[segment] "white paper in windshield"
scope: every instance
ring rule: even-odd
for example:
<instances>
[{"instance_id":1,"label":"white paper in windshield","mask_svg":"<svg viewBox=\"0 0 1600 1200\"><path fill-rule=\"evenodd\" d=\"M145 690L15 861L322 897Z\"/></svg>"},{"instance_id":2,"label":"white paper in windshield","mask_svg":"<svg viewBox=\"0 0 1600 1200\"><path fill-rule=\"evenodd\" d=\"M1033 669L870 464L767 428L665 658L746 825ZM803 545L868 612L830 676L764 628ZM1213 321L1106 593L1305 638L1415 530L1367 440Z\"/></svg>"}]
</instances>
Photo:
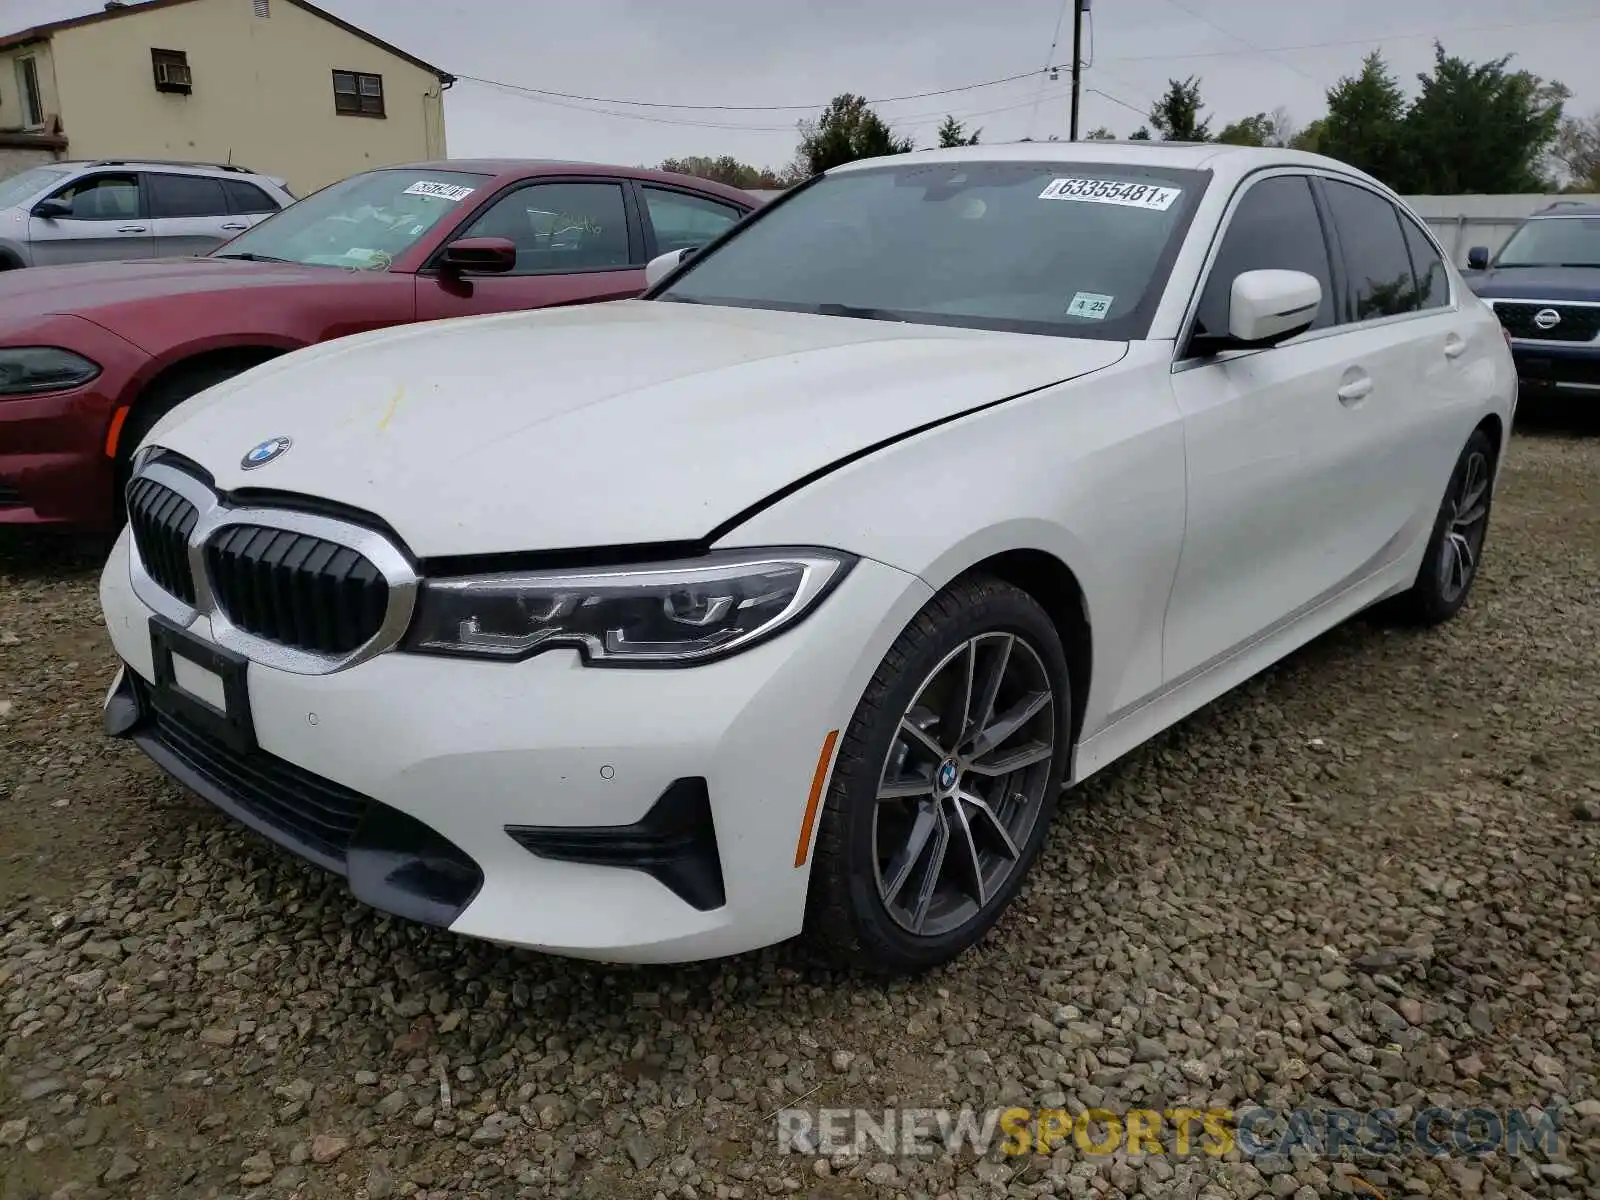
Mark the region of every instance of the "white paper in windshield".
<instances>
[{"instance_id":1,"label":"white paper in windshield","mask_svg":"<svg viewBox=\"0 0 1600 1200\"><path fill-rule=\"evenodd\" d=\"M1114 301L1114 296L1080 291L1075 294L1067 308L1067 315L1086 319L1099 320L1105 319Z\"/></svg>"},{"instance_id":2,"label":"white paper in windshield","mask_svg":"<svg viewBox=\"0 0 1600 1200\"><path fill-rule=\"evenodd\" d=\"M1051 181L1041 193L1039 199L1062 200L1117 205L1166 212L1182 194L1182 189L1148 184L1079 178L1058 178Z\"/></svg>"},{"instance_id":3,"label":"white paper in windshield","mask_svg":"<svg viewBox=\"0 0 1600 1200\"><path fill-rule=\"evenodd\" d=\"M473 194L475 188L430 181L418 181L404 189L405 194L420 195L458 202Z\"/></svg>"}]
</instances>

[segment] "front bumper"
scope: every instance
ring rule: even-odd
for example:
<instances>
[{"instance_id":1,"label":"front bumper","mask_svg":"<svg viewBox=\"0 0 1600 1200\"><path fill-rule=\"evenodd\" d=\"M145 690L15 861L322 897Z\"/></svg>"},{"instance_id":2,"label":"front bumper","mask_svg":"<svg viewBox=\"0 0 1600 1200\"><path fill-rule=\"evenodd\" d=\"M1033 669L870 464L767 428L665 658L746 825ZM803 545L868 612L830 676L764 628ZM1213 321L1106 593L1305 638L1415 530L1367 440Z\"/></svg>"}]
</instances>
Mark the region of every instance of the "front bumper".
<instances>
[{"instance_id":1,"label":"front bumper","mask_svg":"<svg viewBox=\"0 0 1600 1200\"><path fill-rule=\"evenodd\" d=\"M1600 344L1589 346L1559 346L1526 339L1512 339L1512 351L1521 387L1526 392L1557 393L1576 396L1587 395L1600 399Z\"/></svg>"},{"instance_id":2,"label":"front bumper","mask_svg":"<svg viewBox=\"0 0 1600 1200\"><path fill-rule=\"evenodd\" d=\"M332 675L294 675L251 661L244 670L256 756L203 765L215 748L182 748L183 730L163 729L145 701L157 671L150 612L129 582L129 535L123 531L101 578L101 597L112 642L130 674L107 698L108 725L137 739L159 764L247 824L348 879L354 894L379 908L493 941L609 961L672 962L716 957L772 944L800 932L809 870L809 831L801 832L827 733L844 728L883 653L932 593L916 576L864 559L806 621L732 659L684 669L591 669L565 650L508 665L389 652ZM315 801L294 830L269 802L297 793ZM344 855L319 850L304 825L314 817L312 833L344 832ZM207 635L203 616L189 632Z\"/></svg>"}]
</instances>

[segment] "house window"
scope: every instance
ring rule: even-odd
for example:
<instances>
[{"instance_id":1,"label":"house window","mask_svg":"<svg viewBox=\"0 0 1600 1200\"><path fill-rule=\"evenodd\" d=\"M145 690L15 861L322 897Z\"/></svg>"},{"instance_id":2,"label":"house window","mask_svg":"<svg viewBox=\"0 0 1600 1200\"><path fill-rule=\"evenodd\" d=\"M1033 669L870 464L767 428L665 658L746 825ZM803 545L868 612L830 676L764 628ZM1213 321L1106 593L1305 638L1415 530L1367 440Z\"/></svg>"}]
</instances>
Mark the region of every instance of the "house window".
<instances>
[{"instance_id":1,"label":"house window","mask_svg":"<svg viewBox=\"0 0 1600 1200\"><path fill-rule=\"evenodd\" d=\"M44 125L44 116L37 74L36 61L32 56L17 59L18 86L23 112L23 128L34 128Z\"/></svg>"},{"instance_id":2,"label":"house window","mask_svg":"<svg viewBox=\"0 0 1600 1200\"><path fill-rule=\"evenodd\" d=\"M253 0L253 8L254 16L261 19L265 19L270 17L270 0Z\"/></svg>"},{"instance_id":3,"label":"house window","mask_svg":"<svg viewBox=\"0 0 1600 1200\"><path fill-rule=\"evenodd\" d=\"M155 84L157 91L189 95L192 89L192 79L185 52L153 48L151 52Z\"/></svg>"},{"instance_id":4,"label":"house window","mask_svg":"<svg viewBox=\"0 0 1600 1200\"><path fill-rule=\"evenodd\" d=\"M342 114L381 117L385 115L382 75L336 70L332 73L336 112Z\"/></svg>"}]
</instances>

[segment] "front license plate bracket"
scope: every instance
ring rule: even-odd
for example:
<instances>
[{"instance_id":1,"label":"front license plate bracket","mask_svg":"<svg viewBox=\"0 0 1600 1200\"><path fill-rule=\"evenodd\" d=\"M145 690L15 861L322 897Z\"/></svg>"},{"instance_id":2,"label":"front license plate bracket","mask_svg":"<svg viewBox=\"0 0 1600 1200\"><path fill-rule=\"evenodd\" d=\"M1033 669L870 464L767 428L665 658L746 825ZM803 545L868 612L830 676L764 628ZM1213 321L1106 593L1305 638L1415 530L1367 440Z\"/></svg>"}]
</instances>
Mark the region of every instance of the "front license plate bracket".
<instances>
[{"instance_id":1,"label":"front license plate bracket","mask_svg":"<svg viewBox=\"0 0 1600 1200\"><path fill-rule=\"evenodd\" d=\"M247 682L248 658L201 639L163 616L151 615L150 630L154 684L150 700L154 707L220 740L238 753L256 748ZM193 667L217 677L221 686L221 706L182 687L178 673L191 677Z\"/></svg>"}]
</instances>

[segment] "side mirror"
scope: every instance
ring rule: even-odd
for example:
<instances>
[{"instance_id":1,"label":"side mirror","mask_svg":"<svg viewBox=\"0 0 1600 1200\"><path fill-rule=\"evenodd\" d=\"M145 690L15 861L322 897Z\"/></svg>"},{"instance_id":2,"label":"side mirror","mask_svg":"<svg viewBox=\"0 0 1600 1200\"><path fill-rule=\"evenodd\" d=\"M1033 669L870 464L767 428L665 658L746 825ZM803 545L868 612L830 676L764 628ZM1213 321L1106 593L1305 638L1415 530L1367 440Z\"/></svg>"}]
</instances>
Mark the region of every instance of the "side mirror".
<instances>
[{"instance_id":1,"label":"side mirror","mask_svg":"<svg viewBox=\"0 0 1600 1200\"><path fill-rule=\"evenodd\" d=\"M691 247L661 254L650 260L646 267L646 287L652 287L696 253L698 247Z\"/></svg>"},{"instance_id":2,"label":"side mirror","mask_svg":"<svg viewBox=\"0 0 1600 1200\"><path fill-rule=\"evenodd\" d=\"M70 202L57 198L48 198L38 202L32 209L32 215L44 219L51 220L71 217L73 210Z\"/></svg>"},{"instance_id":3,"label":"side mirror","mask_svg":"<svg viewBox=\"0 0 1600 1200\"><path fill-rule=\"evenodd\" d=\"M509 272L514 269L517 259L516 245L508 239L497 237L472 237L452 241L445 248L441 265L448 271L459 273L492 274Z\"/></svg>"},{"instance_id":4,"label":"side mirror","mask_svg":"<svg viewBox=\"0 0 1600 1200\"><path fill-rule=\"evenodd\" d=\"M1484 246L1474 246L1469 249L1467 257L1468 268L1474 270L1487 270L1489 262L1489 249Z\"/></svg>"},{"instance_id":5,"label":"side mirror","mask_svg":"<svg viewBox=\"0 0 1600 1200\"><path fill-rule=\"evenodd\" d=\"M1322 297L1320 282L1312 275L1297 271L1268 269L1243 272L1234 279L1231 290L1228 333L1232 341L1246 345L1270 345L1304 331L1314 322Z\"/></svg>"}]
</instances>

